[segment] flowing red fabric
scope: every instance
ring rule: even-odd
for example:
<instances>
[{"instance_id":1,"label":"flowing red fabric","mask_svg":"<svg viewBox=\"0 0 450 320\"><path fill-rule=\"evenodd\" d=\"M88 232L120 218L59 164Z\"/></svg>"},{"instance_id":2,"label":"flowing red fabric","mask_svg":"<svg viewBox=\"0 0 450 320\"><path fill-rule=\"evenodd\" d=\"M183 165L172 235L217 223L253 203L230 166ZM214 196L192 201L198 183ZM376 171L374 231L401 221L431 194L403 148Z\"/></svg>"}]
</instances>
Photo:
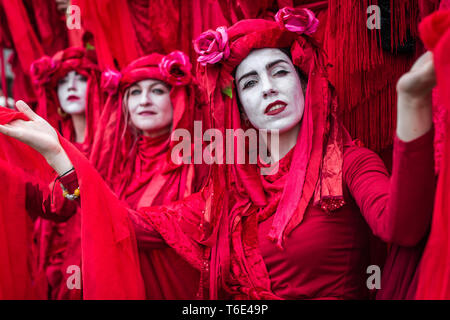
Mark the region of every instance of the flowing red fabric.
<instances>
[{"instance_id":1,"label":"flowing red fabric","mask_svg":"<svg viewBox=\"0 0 450 320\"><path fill-rule=\"evenodd\" d=\"M81 236L82 248L82 261L83 295L84 299L145 299L145 292L141 276L133 228L128 218L128 211L106 185L98 173L76 147L60 136L60 142L73 163L78 176L80 188L84 193L81 205L81 216L82 232ZM6 123L16 118L27 119L21 114L1 107L0 112L0 119L5 119ZM17 148L15 152L20 153L24 150L31 151L26 155L26 159L32 162L42 160L42 156L26 147ZM1 195L7 197L17 196L8 192Z\"/></svg>"},{"instance_id":2,"label":"flowing red fabric","mask_svg":"<svg viewBox=\"0 0 450 320\"><path fill-rule=\"evenodd\" d=\"M0 9L4 25L2 25L2 31L3 35L2 40L4 46L9 43L9 47L14 48L15 52L12 56L10 61L15 77L15 81L13 87L13 97L16 99L20 98L28 102L35 102L35 97L28 74L29 68L32 62L44 53L43 49L32 27L29 16L24 4L22 0L14 0L10 1L2 0L0 3Z\"/></svg>"},{"instance_id":3,"label":"flowing red fabric","mask_svg":"<svg viewBox=\"0 0 450 320\"><path fill-rule=\"evenodd\" d=\"M5 11L9 26L14 26L13 31L11 34L18 54L19 60L24 71L28 71L31 64L35 59L44 54L42 47L32 28L25 6L21 0L1 1Z\"/></svg>"},{"instance_id":4,"label":"flowing red fabric","mask_svg":"<svg viewBox=\"0 0 450 320\"><path fill-rule=\"evenodd\" d=\"M228 23L222 15L218 1L212 1L192 0L188 1L178 0L121 0L117 1L107 0L94 1L82 0L75 0L71 3L80 6L83 19L83 26L94 35L95 45L100 65L103 69L107 67L114 68L123 68L139 57L153 52L168 53L175 50L180 50L188 54L194 62L195 54L191 42L204 30Z\"/></svg>"},{"instance_id":5,"label":"flowing red fabric","mask_svg":"<svg viewBox=\"0 0 450 320\"><path fill-rule=\"evenodd\" d=\"M7 193L3 193L0 197L0 300L11 299L30 299L35 298L32 291L32 271L29 267L31 262L27 260L30 240L29 236L31 232L30 228L32 224L25 210L25 200L23 184L18 177L3 160L0 160L0 178L4 181L8 181L8 189L11 194Z\"/></svg>"},{"instance_id":6,"label":"flowing red fabric","mask_svg":"<svg viewBox=\"0 0 450 320\"><path fill-rule=\"evenodd\" d=\"M81 0L77 0L72 3L79 6L82 13L83 21L83 25L87 31L93 32L95 45L99 63L100 69L115 68L117 63L119 67L125 66L143 53L138 46L137 36L133 27L132 20L127 0L101 0L97 1Z\"/></svg>"},{"instance_id":7,"label":"flowing red fabric","mask_svg":"<svg viewBox=\"0 0 450 320\"><path fill-rule=\"evenodd\" d=\"M31 83L29 75L29 69L32 62L44 54L53 55L58 51L67 47L68 40L64 14L57 11L56 2L52 0L47 0L25 1L20 0L4 1L0 1L0 13L1 19L5 22L2 26L2 31L8 40L6 44L3 38L3 46L14 49L11 63L15 78L13 85L13 95L16 100L20 99L30 103L34 103L36 98Z\"/></svg>"},{"instance_id":8,"label":"flowing red fabric","mask_svg":"<svg viewBox=\"0 0 450 320\"><path fill-rule=\"evenodd\" d=\"M302 221L304 212L310 201L328 211L338 208L343 205L342 174L343 141L346 137L344 129L339 126L337 119L337 105L335 95L327 82L324 56L318 45L311 37L299 35L281 27L275 22L255 19L240 21L227 30L230 51L229 56L219 63L198 67L198 77L207 89L212 101L212 126L221 130L242 128L232 73L235 68L253 49L264 48L290 48L293 62L308 78L305 99L305 110L302 121L297 145L291 151L292 155L281 160L279 167L288 166L289 170L273 181L261 179L258 167L250 165L216 165L212 174L213 188L207 210L213 225L226 227L214 229L210 238L204 243L216 243L211 252L210 297L214 299L218 297L219 282L233 297L256 299L278 298L270 290L270 279L257 245L257 230L258 222L274 214L274 222L268 236L281 247L285 238Z\"/></svg>"},{"instance_id":9,"label":"flowing red fabric","mask_svg":"<svg viewBox=\"0 0 450 320\"><path fill-rule=\"evenodd\" d=\"M450 151L448 118L446 124L445 141L443 149L443 158L440 165L440 170L436 195L431 229L428 241L425 248L420 268L418 287L416 297L419 299L450 299L450 241L449 232L450 228L449 219L450 209L449 204L450 197L448 186L450 179L450 173L449 169ZM450 10L443 10L435 13L424 19L420 26L420 31L421 37L425 44L433 53L434 62L437 81L437 90L442 104L448 111L450 108L450 82L448 77L450 70L450 60L449 56L450 48Z\"/></svg>"},{"instance_id":10,"label":"flowing red fabric","mask_svg":"<svg viewBox=\"0 0 450 320\"><path fill-rule=\"evenodd\" d=\"M32 165L38 168L44 164L45 160L31 149L11 138L1 135L0 140L0 175L4 183L8 186L0 196L0 299L27 299L44 298L38 296L37 292L33 291L32 280L33 272L29 258L32 228L32 223L25 209L25 189L24 178L28 174L15 165L23 165L23 168L28 168ZM23 114L15 113L2 107L0 111L0 124L5 124L17 119L28 120ZM35 156L30 160L29 155Z\"/></svg>"}]
</instances>

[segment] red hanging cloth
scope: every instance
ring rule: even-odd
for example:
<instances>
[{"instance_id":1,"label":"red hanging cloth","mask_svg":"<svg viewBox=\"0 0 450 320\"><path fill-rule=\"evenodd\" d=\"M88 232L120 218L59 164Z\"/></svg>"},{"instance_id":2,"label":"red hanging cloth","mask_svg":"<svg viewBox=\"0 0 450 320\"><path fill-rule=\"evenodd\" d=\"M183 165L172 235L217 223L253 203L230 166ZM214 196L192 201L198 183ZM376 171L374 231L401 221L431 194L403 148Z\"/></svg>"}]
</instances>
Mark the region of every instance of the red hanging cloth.
<instances>
[{"instance_id":1,"label":"red hanging cloth","mask_svg":"<svg viewBox=\"0 0 450 320\"><path fill-rule=\"evenodd\" d=\"M449 221L450 209L450 192L448 186L450 182L450 142L447 137L450 137L450 126L446 125L446 138L443 149L443 158L440 165L440 171L435 201L431 231L422 259L420 268L419 281L416 298L420 299L450 299L450 225ZM439 11L429 16L421 23L420 28L421 38L429 49L433 51L438 93L439 93L440 101L445 108L450 109L450 80L448 76L450 72L450 57L448 53L450 52L450 10Z\"/></svg>"}]
</instances>

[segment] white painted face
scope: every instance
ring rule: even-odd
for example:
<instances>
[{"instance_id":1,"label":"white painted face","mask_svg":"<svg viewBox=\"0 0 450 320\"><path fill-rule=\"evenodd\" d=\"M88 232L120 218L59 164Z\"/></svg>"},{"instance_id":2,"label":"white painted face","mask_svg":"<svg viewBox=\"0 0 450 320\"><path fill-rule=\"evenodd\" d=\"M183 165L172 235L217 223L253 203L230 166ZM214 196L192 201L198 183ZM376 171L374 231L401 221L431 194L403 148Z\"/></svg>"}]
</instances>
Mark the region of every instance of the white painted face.
<instances>
[{"instance_id":1,"label":"white painted face","mask_svg":"<svg viewBox=\"0 0 450 320\"><path fill-rule=\"evenodd\" d=\"M284 133L297 125L302 118L304 110L304 97L300 80L295 68L289 57L279 49L275 48L265 48L252 51L238 66L236 72L236 85L239 98L245 113L251 123L256 129L279 130L280 133Z\"/></svg>"},{"instance_id":2,"label":"white painted face","mask_svg":"<svg viewBox=\"0 0 450 320\"><path fill-rule=\"evenodd\" d=\"M163 81L152 79L147 79L134 83L128 90L128 96L127 105L132 124L138 129L143 131L145 135L157 135L161 132L169 130L172 124L173 116L173 109L170 97L170 88Z\"/></svg>"},{"instance_id":3,"label":"white painted face","mask_svg":"<svg viewBox=\"0 0 450 320\"><path fill-rule=\"evenodd\" d=\"M65 77L59 80L57 87L57 93L61 108L66 113L71 115L74 114L82 114L85 112L86 102L87 78L80 74L75 71L69 71Z\"/></svg>"}]
</instances>

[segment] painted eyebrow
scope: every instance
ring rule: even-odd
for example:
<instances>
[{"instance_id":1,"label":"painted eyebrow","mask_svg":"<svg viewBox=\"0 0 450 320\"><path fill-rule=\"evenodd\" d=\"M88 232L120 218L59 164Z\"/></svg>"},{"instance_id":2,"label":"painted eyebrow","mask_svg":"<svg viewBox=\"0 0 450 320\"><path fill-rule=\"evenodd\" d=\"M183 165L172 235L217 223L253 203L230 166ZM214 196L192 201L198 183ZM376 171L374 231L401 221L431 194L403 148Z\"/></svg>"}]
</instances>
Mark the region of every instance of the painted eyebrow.
<instances>
[{"instance_id":1,"label":"painted eyebrow","mask_svg":"<svg viewBox=\"0 0 450 320\"><path fill-rule=\"evenodd\" d=\"M282 59L277 59L279 60L276 60L267 64L266 67L266 69L269 69L278 64L283 62L286 63L287 63L286 61ZM250 76L257 75L257 72L255 71L250 71L239 78L238 83L245 78Z\"/></svg>"}]
</instances>

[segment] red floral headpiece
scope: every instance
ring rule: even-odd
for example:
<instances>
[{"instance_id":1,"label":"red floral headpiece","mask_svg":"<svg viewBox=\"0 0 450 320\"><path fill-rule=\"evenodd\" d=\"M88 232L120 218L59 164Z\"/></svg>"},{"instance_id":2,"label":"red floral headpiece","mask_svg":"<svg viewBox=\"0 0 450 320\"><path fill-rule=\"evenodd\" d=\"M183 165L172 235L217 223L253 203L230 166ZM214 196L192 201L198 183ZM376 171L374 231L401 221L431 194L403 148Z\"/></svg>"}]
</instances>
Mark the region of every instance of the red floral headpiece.
<instances>
[{"instance_id":1,"label":"red floral headpiece","mask_svg":"<svg viewBox=\"0 0 450 320\"><path fill-rule=\"evenodd\" d=\"M191 70L192 66L187 55L180 51L174 51L165 56L160 54L154 53L136 60L120 72L115 70L110 69L103 72L101 84L103 90L111 95L124 90L134 83L146 79L157 79L165 82L173 86L181 86L188 85L192 80Z\"/></svg>"},{"instance_id":2,"label":"red floral headpiece","mask_svg":"<svg viewBox=\"0 0 450 320\"><path fill-rule=\"evenodd\" d=\"M194 42L194 49L199 56L197 60L201 66L205 66L208 64L215 64L221 61L227 60L230 56L230 45L229 40L233 36L228 34L227 27L221 26L215 30L209 30L201 34ZM304 8L292 8L286 7L282 9L275 15L275 19L281 29L287 30L300 35L310 35L316 31L319 23L319 21L311 10Z\"/></svg>"},{"instance_id":3,"label":"red floral headpiece","mask_svg":"<svg viewBox=\"0 0 450 320\"><path fill-rule=\"evenodd\" d=\"M84 75L88 76L91 70L98 70L96 62L95 54L83 48L73 47L56 53L53 57L44 56L32 63L30 67L30 72L33 84L39 87L44 86L48 84L53 85L70 71L74 70Z\"/></svg>"}]
</instances>

